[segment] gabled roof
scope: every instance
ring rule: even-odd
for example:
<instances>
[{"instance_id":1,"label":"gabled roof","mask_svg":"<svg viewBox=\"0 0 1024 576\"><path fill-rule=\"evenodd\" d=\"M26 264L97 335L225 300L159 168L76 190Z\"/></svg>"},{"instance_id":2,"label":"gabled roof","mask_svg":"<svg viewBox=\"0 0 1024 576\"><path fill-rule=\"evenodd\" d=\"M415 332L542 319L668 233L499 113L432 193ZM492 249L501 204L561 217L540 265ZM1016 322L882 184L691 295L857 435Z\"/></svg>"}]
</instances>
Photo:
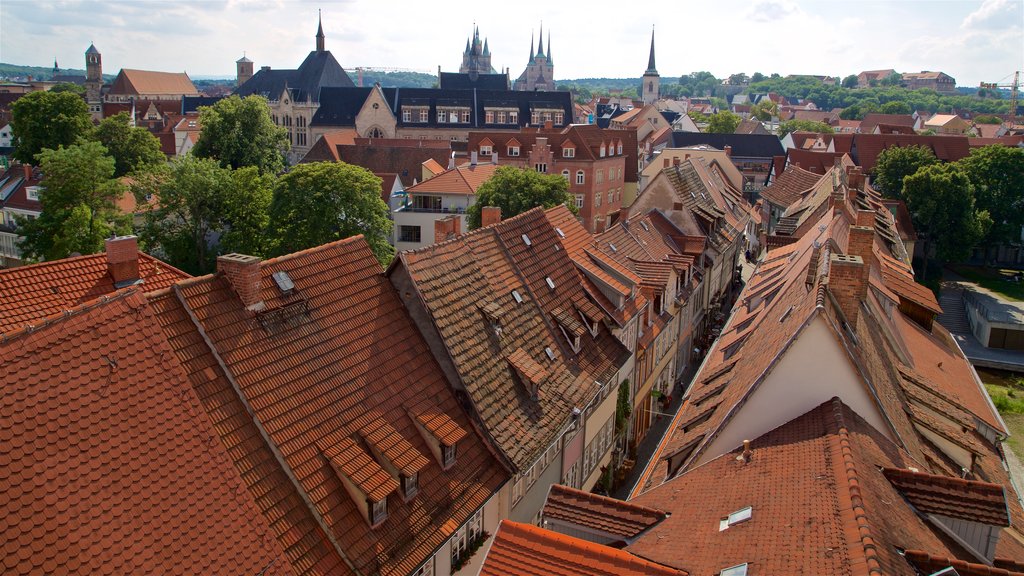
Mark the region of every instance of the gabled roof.
<instances>
[{"instance_id":1,"label":"gabled roof","mask_svg":"<svg viewBox=\"0 0 1024 576\"><path fill-rule=\"evenodd\" d=\"M0 341L0 355L4 368L0 377L0 472L6 504L2 536L6 544L2 561L4 574L80 574L181 573L250 576L257 573L284 575L294 573L265 518L260 515L224 447L214 439L210 424L145 299L135 290L125 290L109 298L89 301L65 314L53 316L35 329L6 334Z\"/></svg>"},{"instance_id":2,"label":"gabled roof","mask_svg":"<svg viewBox=\"0 0 1024 576\"><path fill-rule=\"evenodd\" d=\"M576 527L582 527L625 540L634 538L667 518L668 514L664 511L646 507L633 502L620 500L583 491L559 484L551 485L543 510L543 517L546 524L553 522Z\"/></svg>"},{"instance_id":3,"label":"gabled roof","mask_svg":"<svg viewBox=\"0 0 1024 576\"><path fill-rule=\"evenodd\" d=\"M761 196L773 204L780 207L787 207L798 201L801 195L813 187L821 179L823 175L810 172L797 165L789 165L782 174L776 176L772 183L761 191Z\"/></svg>"},{"instance_id":4,"label":"gabled roof","mask_svg":"<svg viewBox=\"0 0 1024 576\"><path fill-rule=\"evenodd\" d=\"M25 266L0 270L0 333L9 332L105 295L113 294L117 289L110 273L106 253L74 257ZM141 283L137 289L152 291L163 289L177 281L188 278L187 274L146 254L138 252Z\"/></svg>"},{"instance_id":5,"label":"gabled roof","mask_svg":"<svg viewBox=\"0 0 1024 576\"><path fill-rule=\"evenodd\" d=\"M867 134L872 133L877 125L881 124L912 127L916 124L913 116L909 114L897 114L867 113L861 121L860 129L862 133Z\"/></svg>"},{"instance_id":6,"label":"gabled roof","mask_svg":"<svg viewBox=\"0 0 1024 576\"><path fill-rule=\"evenodd\" d=\"M498 165L490 163L471 165L463 165L443 172L434 177L406 189L409 194L447 194L472 196L476 194L480 186L492 177L497 169Z\"/></svg>"},{"instance_id":7,"label":"gabled roof","mask_svg":"<svg viewBox=\"0 0 1024 576\"><path fill-rule=\"evenodd\" d=\"M686 572L660 565L627 552L511 520L502 520L480 571L481 576L574 576L584 574L595 576L685 576Z\"/></svg>"},{"instance_id":8,"label":"gabled roof","mask_svg":"<svg viewBox=\"0 0 1024 576\"><path fill-rule=\"evenodd\" d=\"M451 151L446 142L438 142L433 146L428 146L426 142L421 146L402 145L393 141L366 140L357 138L354 144L339 144L334 147L337 156L341 161L363 167L375 173L397 173L404 187L409 188L422 177L422 163L432 159L442 165L447 166Z\"/></svg>"},{"instance_id":9,"label":"gabled roof","mask_svg":"<svg viewBox=\"0 0 1024 576\"><path fill-rule=\"evenodd\" d=\"M278 100L287 87L293 101L307 101L320 102L324 88L348 87L365 94L359 102L360 107L371 88L356 88L349 76L329 51L311 51L296 70L273 70L265 68L259 70L241 86L237 87L233 93L243 97L254 94L261 95L271 100Z\"/></svg>"},{"instance_id":10,"label":"gabled roof","mask_svg":"<svg viewBox=\"0 0 1024 576\"><path fill-rule=\"evenodd\" d=\"M932 151L939 160L946 162L953 162L968 156L970 148L967 136L950 135L931 136L892 134L871 134L865 133L852 135L850 154L856 162L867 173L872 171L876 164L878 155L884 150L892 147L923 146ZM838 136L836 150L839 151Z\"/></svg>"},{"instance_id":11,"label":"gabled roof","mask_svg":"<svg viewBox=\"0 0 1024 576\"><path fill-rule=\"evenodd\" d=\"M818 175L824 175L828 170L834 166L835 159L840 158L845 154L842 152L833 152L792 148L787 151L787 166L795 166Z\"/></svg>"},{"instance_id":12,"label":"gabled roof","mask_svg":"<svg viewBox=\"0 0 1024 576\"><path fill-rule=\"evenodd\" d=\"M425 561L493 494L507 477L478 436L466 433L458 443L457 461L445 471L415 422L418 414L441 410L463 431L473 430L434 359L362 237L354 237L258 264L260 312L248 311L225 274L220 273L177 284L166 298L163 318L187 316L193 322L173 325L177 336L194 344L175 350L188 369L203 374L209 356L224 368L230 387L203 404L217 418L229 407L236 422L252 418L261 433L231 454L238 469L251 469L248 453L259 450L260 436L279 455L276 464L294 479L284 497L294 485L308 505L305 511L292 511L293 500L266 500L264 514L275 519L287 514L297 522L295 532L280 532L278 537L289 545L304 531L303 546L325 536L337 544L337 549L360 573L409 574ZM368 455L376 450L399 469L428 462L418 473L419 492L407 502L386 488L392 485L379 474L353 479L364 467L351 465L362 461L349 442ZM354 495L346 489L345 477L373 496L388 498L387 518L372 529ZM271 476L250 478L249 490L258 495L280 474L272 464L257 471ZM284 271L295 289L282 293L271 276ZM407 463L391 450L398 444L416 451ZM218 429L226 445L238 443L235 430ZM306 513L324 534L309 529ZM381 420L391 428L378 439Z\"/></svg>"},{"instance_id":13,"label":"gabled roof","mask_svg":"<svg viewBox=\"0 0 1024 576\"><path fill-rule=\"evenodd\" d=\"M176 73L126 69L122 69L111 85L109 94L140 95L185 95L198 96L198 92L185 72Z\"/></svg>"}]
</instances>

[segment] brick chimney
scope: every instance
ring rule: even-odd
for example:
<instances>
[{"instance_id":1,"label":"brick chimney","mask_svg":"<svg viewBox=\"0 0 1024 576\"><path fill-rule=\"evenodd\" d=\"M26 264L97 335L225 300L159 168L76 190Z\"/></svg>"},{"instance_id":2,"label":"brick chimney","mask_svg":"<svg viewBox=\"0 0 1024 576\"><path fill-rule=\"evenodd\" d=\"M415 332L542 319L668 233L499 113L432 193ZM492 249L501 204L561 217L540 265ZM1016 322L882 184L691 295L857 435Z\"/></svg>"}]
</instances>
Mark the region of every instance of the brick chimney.
<instances>
[{"instance_id":1,"label":"brick chimney","mask_svg":"<svg viewBox=\"0 0 1024 576\"><path fill-rule=\"evenodd\" d=\"M32 175L32 166L28 164L22 164L23 174L25 181L30 180Z\"/></svg>"},{"instance_id":2,"label":"brick chimney","mask_svg":"<svg viewBox=\"0 0 1024 576\"><path fill-rule=\"evenodd\" d=\"M499 207L486 206L481 209L481 227L486 227L497 223L501 221L501 208Z\"/></svg>"},{"instance_id":3,"label":"brick chimney","mask_svg":"<svg viewBox=\"0 0 1024 576\"><path fill-rule=\"evenodd\" d=\"M731 157L732 153L732 147L731 145L727 145L724 147L724 151L727 157Z\"/></svg>"},{"instance_id":4,"label":"brick chimney","mask_svg":"<svg viewBox=\"0 0 1024 576\"><path fill-rule=\"evenodd\" d=\"M873 227L875 223L876 213L872 210L856 209L856 225L858 226Z\"/></svg>"},{"instance_id":5,"label":"brick chimney","mask_svg":"<svg viewBox=\"0 0 1024 576\"><path fill-rule=\"evenodd\" d=\"M116 237L104 240L108 267L108 271L112 278L117 289L134 284L140 280L137 237L133 235Z\"/></svg>"},{"instance_id":6,"label":"brick chimney","mask_svg":"<svg viewBox=\"0 0 1024 576\"><path fill-rule=\"evenodd\" d=\"M261 286L260 266L261 258L254 256L233 253L217 257L217 271L224 274L246 309L256 311L263 309L265 305L260 296Z\"/></svg>"},{"instance_id":7,"label":"brick chimney","mask_svg":"<svg viewBox=\"0 0 1024 576\"><path fill-rule=\"evenodd\" d=\"M847 168L847 184L849 188L856 190L864 190L864 175L861 166L851 166Z\"/></svg>"},{"instance_id":8,"label":"brick chimney","mask_svg":"<svg viewBox=\"0 0 1024 576\"><path fill-rule=\"evenodd\" d=\"M461 233L461 217L457 215L451 215L441 219L435 220L434 225L434 242L441 242L458 237Z\"/></svg>"},{"instance_id":9,"label":"brick chimney","mask_svg":"<svg viewBox=\"0 0 1024 576\"><path fill-rule=\"evenodd\" d=\"M872 266L875 262L875 258L873 249L874 243L875 231L872 226L850 226L847 254L860 257L866 266Z\"/></svg>"},{"instance_id":10,"label":"brick chimney","mask_svg":"<svg viewBox=\"0 0 1024 576\"><path fill-rule=\"evenodd\" d=\"M681 159L677 157L674 157L672 160L673 166L679 166L681 163Z\"/></svg>"},{"instance_id":11,"label":"brick chimney","mask_svg":"<svg viewBox=\"0 0 1024 576\"><path fill-rule=\"evenodd\" d=\"M856 327L861 301L865 298L868 284L868 269L860 256L833 254L830 260L829 283L829 290L835 298L847 322L851 329Z\"/></svg>"}]
</instances>

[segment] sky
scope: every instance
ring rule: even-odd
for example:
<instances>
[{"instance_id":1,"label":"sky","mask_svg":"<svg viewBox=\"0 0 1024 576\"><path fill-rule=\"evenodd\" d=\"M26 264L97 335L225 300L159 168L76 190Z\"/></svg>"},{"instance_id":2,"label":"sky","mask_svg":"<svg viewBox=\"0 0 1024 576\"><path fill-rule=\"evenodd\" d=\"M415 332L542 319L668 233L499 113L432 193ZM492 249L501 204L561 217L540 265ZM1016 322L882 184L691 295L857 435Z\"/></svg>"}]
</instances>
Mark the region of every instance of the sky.
<instances>
[{"instance_id":1,"label":"sky","mask_svg":"<svg viewBox=\"0 0 1024 576\"><path fill-rule=\"evenodd\" d=\"M735 73L850 75L864 70L893 68L900 72L940 70L952 75L960 86L977 86L979 82L1010 82L1014 70L1024 69L1024 0L887 0L727 0L660 4L659 11L620 1L557 2L550 0L476 1L345 0L0 0L0 62L50 67L56 58L61 67L84 68L84 52L92 41L103 55L104 73L115 74L121 68L188 72L191 77L234 77L234 62L244 54L258 67L295 68L314 46L318 9L322 10L327 48L346 69L365 67L406 69L425 72L458 71L464 46L475 24L489 41L493 66L518 77L527 64L531 38L543 25L546 50L550 32L556 80L595 77L638 78L646 67L653 25L655 35L657 68L664 81L705 69L721 79Z\"/></svg>"}]
</instances>

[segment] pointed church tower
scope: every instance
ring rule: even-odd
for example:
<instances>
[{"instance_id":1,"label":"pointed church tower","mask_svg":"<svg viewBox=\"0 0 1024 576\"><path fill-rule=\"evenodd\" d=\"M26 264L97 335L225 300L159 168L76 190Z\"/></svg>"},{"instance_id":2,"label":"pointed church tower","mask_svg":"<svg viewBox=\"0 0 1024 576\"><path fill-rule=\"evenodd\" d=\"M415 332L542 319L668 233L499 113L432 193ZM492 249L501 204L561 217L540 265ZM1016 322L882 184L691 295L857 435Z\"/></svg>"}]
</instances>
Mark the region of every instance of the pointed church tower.
<instances>
[{"instance_id":1,"label":"pointed church tower","mask_svg":"<svg viewBox=\"0 0 1024 576\"><path fill-rule=\"evenodd\" d=\"M316 52L321 53L325 51L325 36L322 27L322 14L318 9L318 29L316 37Z\"/></svg>"},{"instance_id":2,"label":"pointed church tower","mask_svg":"<svg viewBox=\"0 0 1024 576\"><path fill-rule=\"evenodd\" d=\"M649 59L647 68L642 78L642 92L644 104L651 104L659 99L660 81L660 76L655 65L655 55L654 30L652 25L652 33Z\"/></svg>"},{"instance_id":3,"label":"pointed church tower","mask_svg":"<svg viewBox=\"0 0 1024 576\"><path fill-rule=\"evenodd\" d=\"M86 65L86 79L85 83L86 95L86 99L94 122L99 122L102 118L102 88L103 84L102 71L102 57L100 53L92 43L85 53Z\"/></svg>"}]
</instances>

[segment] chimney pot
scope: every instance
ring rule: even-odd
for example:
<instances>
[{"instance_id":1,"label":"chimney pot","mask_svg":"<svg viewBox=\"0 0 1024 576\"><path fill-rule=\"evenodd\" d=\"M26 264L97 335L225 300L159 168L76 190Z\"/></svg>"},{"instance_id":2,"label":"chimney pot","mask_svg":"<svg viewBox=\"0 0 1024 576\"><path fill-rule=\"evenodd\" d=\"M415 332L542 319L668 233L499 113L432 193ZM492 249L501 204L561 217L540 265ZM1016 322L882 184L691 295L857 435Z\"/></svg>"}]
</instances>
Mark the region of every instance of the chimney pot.
<instances>
[{"instance_id":1,"label":"chimney pot","mask_svg":"<svg viewBox=\"0 0 1024 576\"><path fill-rule=\"evenodd\" d=\"M481 227L486 227L497 223L501 221L501 207L486 206L481 209Z\"/></svg>"},{"instance_id":2,"label":"chimney pot","mask_svg":"<svg viewBox=\"0 0 1024 576\"><path fill-rule=\"evenodd\" d=\"M224 274L241 301L247 310L255 311L262 310L265 306L260 296L261 286L260 257L233 253L217 257L217 271Z\"/></svg>"},{"instance_id":3,"label":"chimney pot","mask_svg":"<svg viewBox=\"0 0 1024 576\"><path fill-rule=\"evenodd\" d=\"M750 440L745 439L743 442L743 446L742 459L744 464L749 463L752 459L752 451L750 447Z\"/></svg>"},{"instance_id":4,"label":"chimney pot","mask_svg":"<svg viewBox=\"0 0 1024 576\"><path fill-rule=\"evenodd\" d=\"M133 235L109 238L105 240L105 247L108 267L108 271L113 279L116 289L136 283L140 278L138 256L138 246L137 237Z\"/></svg>"}]
</instances>

